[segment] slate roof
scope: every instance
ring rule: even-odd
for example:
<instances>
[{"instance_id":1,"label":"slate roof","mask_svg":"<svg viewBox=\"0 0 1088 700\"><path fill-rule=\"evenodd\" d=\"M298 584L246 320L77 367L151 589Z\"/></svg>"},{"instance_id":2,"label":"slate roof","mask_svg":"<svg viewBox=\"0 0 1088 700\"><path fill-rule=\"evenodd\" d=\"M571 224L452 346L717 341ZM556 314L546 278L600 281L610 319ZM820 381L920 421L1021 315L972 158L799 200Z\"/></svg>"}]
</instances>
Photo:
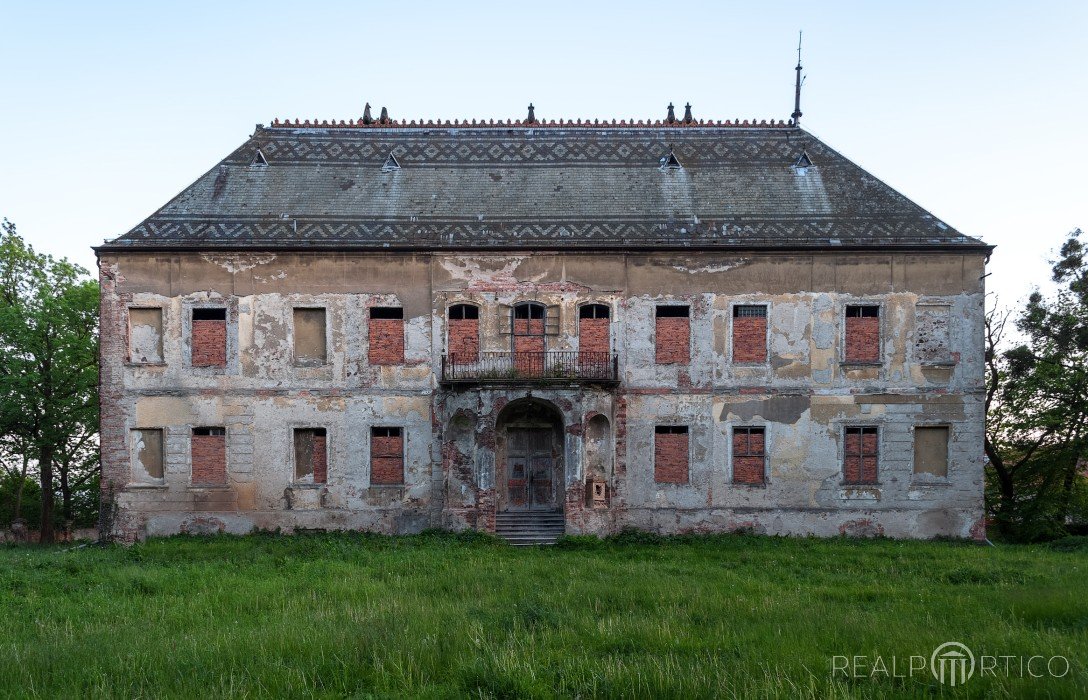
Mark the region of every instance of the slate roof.
<instances>
[{"instance_id":1,"label":"slate roof","mask_svg":"<svg viewBox=\"0 0 1088 700\"><path fill-rule=\"evenodd\" d=\"M514 249L618 248L622 249L729 248L840 249L846 248L989 249L984 243L951 228L802 129L786 123L681 122L665 123L417 123L359 122L260 125L249 139L175 198L129 232L97 248L99 252L158 249ZM681 167L664 166L671 152Z\"/></svg>"}]
</instances>

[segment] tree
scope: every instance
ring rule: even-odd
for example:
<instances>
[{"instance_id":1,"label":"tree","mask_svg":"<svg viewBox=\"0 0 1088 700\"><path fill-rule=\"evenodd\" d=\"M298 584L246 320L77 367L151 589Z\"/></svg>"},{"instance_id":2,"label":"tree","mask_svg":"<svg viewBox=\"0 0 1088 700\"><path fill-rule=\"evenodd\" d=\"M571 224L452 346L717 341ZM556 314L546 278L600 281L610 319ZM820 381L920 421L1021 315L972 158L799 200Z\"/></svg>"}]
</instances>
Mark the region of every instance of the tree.
<instances>
[{"instance_id":1,"label":"tree","mask_svg":"<svg viewBox=\"0 0 1088 700\"><path fill-rule=\"evenodd\" d=\"M56 473L59 468L63 490L68 493L66 518L71 516L70 482L89 480L97 469L97 371L98 285L81 266L38 253L19 236L14 225L5 219L0 230L0 434L12 437L3 447L21 449L35 464L41 487L41 542L54 541Z\"/></svg>"},{"instance_id":2,"label":"tree","mask_svg":"<svg viewBox=\"0 0 1088 700\"><path fill-rule=\"evenodd\" d=\"M988 427L985 447L990 464L990 509L1001 534L1021 539L1040 539L1064 534L1086 515L1082 511L1088 489L1085 474L1088 463L1088 254L1079 229L1070 234L1052 265L1052 278L1059 288L1053 296L1045 298L1039 290L1033 292L1015 322L1027 341L1001 354L998 349L1008 316L992 314L987 318Z\"/></svg>"}]
</instances>

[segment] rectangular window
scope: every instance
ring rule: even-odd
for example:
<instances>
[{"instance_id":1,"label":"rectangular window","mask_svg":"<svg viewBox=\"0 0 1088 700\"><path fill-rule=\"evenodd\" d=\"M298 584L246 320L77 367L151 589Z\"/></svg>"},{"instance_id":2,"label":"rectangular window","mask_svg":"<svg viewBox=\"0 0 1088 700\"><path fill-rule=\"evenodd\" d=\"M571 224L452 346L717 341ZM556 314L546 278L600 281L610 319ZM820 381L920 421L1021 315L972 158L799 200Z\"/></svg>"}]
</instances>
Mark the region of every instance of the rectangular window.
<instances>
[{"instance_id":1,"label":"rectangular window","mask_svg":"<svg viewBox=\"0 0 1088 700\"><path fill-rule=\"evenodd\" d=\"M401 427L372 427L371 432L371 484L380 485L402 485L404 481L404 445Z\"/></svg>"},{"instance_id":2,"label":"rectangular window","mask_svg":"<svg viewBox=\"0 0 1088 700\"><path fill-rule=\"evenodd\" d=\"M689 443L687 426L660 425L655 427L654 444L654 470L655 482L660 483L687 484L689 477Z\"/></svg>"},{"instance_id":3,"label":"rectangular window","mask_svg":"<svg viewBox=\"0 0 1088 700\"><path fill-rule=\"evenodd\" d=\"M732 362L737 363L765 363L767 359L767 307L763 305L735 305L733 310L732 333Z\"/></svg>"},{"instance_id":4,"label":"rectangular window","mask_svg":"<svg viewBox=\"0 0 1088 700\"><path fill-rule=\"evenodd\" d=\"M660 364L686 364L690 362L690 308L685 305L658 305L655 311L655 363Z\"/></svg>"},{"instance_id":5,"label":"rectangular window","mask_svg":"<svg viewBox=\"0 0 1088 700\"><path fill-rule=\"evenodd\" d=\"M301 482L311 482L317 484L324 484L327 480L327 439L326 428L307 428L294 430L295 480Z\"/></svg>"},{"instance_id":6,"label":"rectangular window","mask_svg":"<svg viewBox=\"0 0 1088 700\"><path fill-rule=\"evenodd\" d=\"M738 484L755 485L763 485L765 481L765 427L735 427L733 431L733 481Z\"/></svg>"},{"instance_id":7,"label":"rectangular window","mask_svg":"<svg viewBox=\"0 0 1088 700\"><path fill-rule=\"evenodd\" d=\"M474 363L479 360L480 344L479 308L469 304L457 304L449 307L448 346L448 352L451 363L456 364Z\"/></svg>"},{"instance_id":8,"label":"rectangular window","mask_svg":"<svg viewBox=\"0 0 1088 700\"><path fill-rule=\"evenodd\" d=\"M939 477L948 477L948 456L949 428L945 426L927 427L914 428L914 474L920 474L924 473Z\"/></svg>"},{"instance_id":9,"label":"rectangular window","mask_svg":"<svg viewBox=\"0 0 1088 700\"><path fill-rule=\"evenodd\" d=\"M602 304L585 304L579 308L579 350L581 354L582 361L608 361L607 353L611 351L610 334L610 308ZM597 354L596 358L586 355L588 352Z\"/></svg>"},{"instance_id":10,"label":"rectangular window","mask_svg":"<svg viewBox=\"0 0 1088 700\"><path fill-rule=\"evenodd\" d=\"M226 367L226 308L192 308L192 315L191 362L193 367Z\"/></svg>"},{"instance_id":11,"label":"rectangular window","mask_svg":"<svg viewBox=\"0 0 1088 700\"><path fill-rule=\"evenodd\" d=\"M403 309L399 307L371 307L368 327L369 347L369 362L373 365L399 365L404 364L404 330Z\"/></svg>"},{"instance_id":12,"label":"rectangular window","mask_svg":"<svg viewBox=\"0 0 1088 700\"><path fill-rule=\"evenodd\" d=\"M162 480L164 476L164 446L163 429L157 429L143 428L131 430L134 464L134 476L136 481Z\"/></svg>"},{"instance_id":13,"label":"rectangular window","mask_svg":"<svg viewBox=\"0 0 1088 700\"><path fill-rule=\"evenodd\" d=\"M129 361L133 363L151 364L163 362L163 329L162 324L163 314L161 308L147 308L131 307L129 311Z\"/></svg>"},{"instance_id":14,"label":"rectangular window","mask_svg":"<svg viewBox=\"0 0 1088 700\"><path fill-rule=\"evenodd\" d=\"M949 337L949 318L951 309L949 305L927 304L920 304L916 307L915 316L915 357L921 364L952 364Z\"/></svg>"},{"instance_id":15,"label":"rectangular window","mask_svg":"<svg viewBox=\"0 0 1088 700\"><path fill-rule=\"evenodd\" d=\"M322 308L295 308L293 312L294 328L294 351L296 364L313 366L326 364L327 360L326 327L326 310Z\"/></svg>"},{"instance_id":16,"label":"rectangular window","mask_svg":"<svg viewBox=\"0 0 1088 700\"><path fill-rule=\"evenodd\" d=\"M193 485L226 485L226 454L225 429L221 427L199 427L192 430L191 445L191 473Z\"/></svg>"},{"instance_id":17,"label":"rectangular window","mask_svg":"<svg viewBox=\"0 0 1088 700\"><path fill-rule=\"evenodd\" d=\"M844 361L850 363L876 363L880 361L880 307L875 305L851 305L846 307L845 316Z\"/></svg>"},{"instance_id":18,"label":"rectangular window","mask_svg":"<svg viewBox=\"0 0 1088 700\"><path fill-rule=\"evenodd\" d=\"M878 475L878 429L874 427L847 427L844 431L844 452L843 479L844 483L861 485L877 483Z\"/></svg>"}]
</instances>

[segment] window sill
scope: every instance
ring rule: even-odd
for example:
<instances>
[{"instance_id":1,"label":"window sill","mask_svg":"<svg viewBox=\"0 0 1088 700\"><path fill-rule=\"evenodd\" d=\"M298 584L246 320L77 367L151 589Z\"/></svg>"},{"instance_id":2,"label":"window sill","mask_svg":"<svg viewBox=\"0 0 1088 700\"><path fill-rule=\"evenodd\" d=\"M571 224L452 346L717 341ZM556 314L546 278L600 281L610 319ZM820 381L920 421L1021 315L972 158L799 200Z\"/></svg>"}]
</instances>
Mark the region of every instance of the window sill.
<instances>
[{"instance_id":1,"label":"window sill","mask_svg":"<svg viewBox=\"0 0 1088 700\"><path fill-rule=\"evenodd\" d=\"M402 483L394 484L389 484L385 483L381 484L371 483L370 486L372 488L385 489L403 489L406 485Z\"/></svg>"},{"instance_id":2,"label":"window sill","mask_svg":"<svg viewBox=\"0 0 1088 700\"><path fill-rule=\"evenodd\" d=\"M880 484L840 484L839 500L852 501L877 501L881 500L882 493Z\"/></svg>"},{"instance_id":3,"label":"window sill","mask_svg":"<svg viewBox=\"0 0 1088 700\"><path fill-rule=\"evenodd\" d=\"M152 483L138 482L126 485L126 490L165 490L169 488L167 484L163 483Z\"/></svg>"},{"instance_id":4,"label":"window sill","mask_svg":"<svg viewBox=\"0 0 1088 700\"><path fill-rule=\"evenodd\" d=\"M758 483L736 482L735 481L730 483L736 487L747 488L760 489L764 489L768 486L767 482Z\"/></svg>"},{"instance_id":5,"label":"window sill","mask_svg":"<svg viewBox=\"0 0 1088 700\"><path fill-rule=\"evenodd\" d=\"M326 361L320 362L312 362L296 361L291 365L296 368L320 368L329 367L330 363Z\"/></svg>"},{"instance_id":6,"label":"window sill","mask_svg":"<svg viewBox=\"0 0 1088 700\"><path fill-rule=\"evenodd\" d=\"M130 367L164 367L168 365L165 361L157 362L144 362L126 361L123 366Z\"/></svg>"},{"instance_id":7,"label":"window sill","mask_svg":"<svg viewBox=\"0 0 1088 700\"><path fill-rule=\"evenodd\" d=\"M295 482L292 482L288 488L304 490L318 490L326 487L327 483L296 482Z\"/></svg>"},{"instance_id":8,"label":"window sill","mask_svg":"<svg viewBox=\"0 0 1088 700\"><path fill-rule=\"evenodd\" d=\"M948 360L950 361L932 361L919 363L922 368L944 368L949 369L953 368L958 364L954 361Z\"/></svg>"},{"instance_id":9,"label":"window sill","mask_svg":"<svg viewBox=\"0 0 1088 700\"><path fill-rule=\"evenodd\" d=\"M883 361L849 361L845 360L840 362L840 366L845 369L856 368L883 367Z\"/></svg>"},{"instance_id":10,"label":"window sill","mask_svg":"<svg viewBox=\"0 0 1088 700\"><path fill-rule=\"evenodd\" d=\"M226 484L192 484L187 487L189 491L230 491L232 490L230 486Z\"/></svg>"}]
</instances>

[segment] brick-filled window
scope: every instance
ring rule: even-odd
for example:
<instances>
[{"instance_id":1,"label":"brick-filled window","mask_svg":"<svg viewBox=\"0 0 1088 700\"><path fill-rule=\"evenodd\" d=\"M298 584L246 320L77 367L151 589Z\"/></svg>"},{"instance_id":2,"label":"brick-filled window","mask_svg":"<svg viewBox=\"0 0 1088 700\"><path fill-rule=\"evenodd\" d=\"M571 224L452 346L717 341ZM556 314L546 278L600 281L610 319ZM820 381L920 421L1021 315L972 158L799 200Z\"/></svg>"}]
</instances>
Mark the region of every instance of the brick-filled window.
<instances>
[{"instance_id":1,"label":"brick-filled window","mask_svg":"<svg viewBox=\"0 0 1088 700\"><path fill-rule=\"evenodd\" d=\"M690 307L686 305L658 305L655 311L655 363L660 364L686 364L690 362Z\"/></svg>"},{"instance_id":2,"label":"brick-filled window","mask_svg":"<svg viewBox=\"0 0 1088 700\"><path fill-rule=\"evenodd\" d=\"M403 307L371 307L368 326L369 344L369 362L373 365L399 365L405 363L404 344L404 320Z\"/></svg>"},{"instance_id":3,"label":"brick-filled window","mask_svg":"<svg viewBox=\"0 0 1088 700\"><path fill-rule=\"evenodd\" d=\"M844 450L843 481L847 484L876 484L878 480L878 463L879 459L878 436L878 429L874 427L847 427L844 431Z\"/></svg>"},{"instance_id":4,"label":"brick-filled window","mask_svg":"<svg viewBox=\"0 0 1088 700\"><path fill-rule=\"evenodd\" d=\"M193 308L192 315L191 360L194 367L226 367L226 308Z\"/></svg>"},{"instance_id":5,"label":"brick-filled window","mask_svg":"<svg viewBox=\"0 0 1088 700\"><path fill-rule=\"evenodd\" d=\"M927 473L939 477L948 477L948 458L949 428L945 426L919 426L914 429L914 466L913 470L915 474Z\"/></svg>"},{"instance_id":6,"label":"brick-filled window","mask_svg":"<svg viewBox=\"0 0 1088 700\"><path fill-rule=\"evenodd\" d=\"M226 481L226 433L223 427L199 427L192 430L191 445L191 457L192 485L224 485Z\"/></svg>"},{"instance_id":7,"label":"brick-filled window","mask_svg":"<svg viewBox=\"0 0 1088 700\"><path fill-rule=\"evenodd\" d=\"M738 484L755 485L763 485L765 481L765 427L734 427L733 432L732 449L733 463L733 481Z\"/></svg>"},{"instance_id":8,"label":"brick-filled window","mask_svg":"<svg viewBox=\"0 0 1088 700\"><path fill-rule=\"evenodd\" d=\"M161 363L163 359L163 313L161 308L154 308L132 307L129 311L129 361L133 363L150 364Z\"/></svg>"},{"instance_id":9,"label":"brick-filled window","mask_svg":"<svg viewBox=\"0 0 1088 700\"><path fill-rule=\"evenodd\" d=\"M469 304L456 304L449 307L448 346L448 352L451 359L454 363L469 363L478 361L480 349L479 307Z\"/></svg>"},{"instance_id":10,"label":"brick-filled window","mask_svg":"<svg viewBox=\"0 0 1088 700\"><path fill-rule=\"evenodd\" d=\"M875 305L851 305L846 307L845 314L845 337L844 358L845 362L872 363L880 362L880 307Z\"/></svg>"},{"instance_id":11,"label":"brick-filled window","mask_svg":"<svg viewBox=\"0 0 1088 700\"><path fill-rule=\"evenodd\" d=\"M767 359L767 305L737 305L733 307L732 322L732 362L737 363L765 363Z\"/></svg>"},{"instance_id":12,"label":"brick-filled window","mask_svg":"<svg viewBox=\"0 0 1088 700\"><path fill-rule=\"evenodd\" d=\"M138 480L162 480L164 476L164 430L156 428L140 428L131 431L134 466L134 477Z\"/></svg>"},{"instance_id":13,"label":"brick-filled window","mask_svg":"<svg viewBox=\"0 0 1088 700\"><path fill-rule=\"evenodd\" d=\"M295 481L323 484L327 482L327 434L325 428L294 429Z\"/></svg>"},{"instance_id":14,"label":"brick-filled window","mask_svg":"<svg viewBox=\"0 0 1088 700\"><path fill-rule=\"evenodd\" d=\"M378 485L402 485L404 481L404 448L402 428L398 427L372 427L371 432L371 483Z\"/></svg>"},{"instance_id":15,"label":"brick-filled window","mask_svg":"<svg viewBox=\"0 0 1088 700\"><path fill-rule=\"evenodd\" d=\"M611 349L610 338L610 308L602 304L587 304L579 307L579 352L604 353L609 353Z\"/></svg>"},{"instance_id":16,"label":"brick-filled window","mask_svg":"<svg viewBox=\"0 0 1088 700\"><path fill-rule=\"evenodd\" d=\"M293 312L294 332L294 356L296 364L313 366L327 364L327 349L326 332L327 316L325 308L295 308Z\"/></svg>"},{"instance_id":17,"label":"brick-filled window","mask_svg":"<svg viewBox=\"0 0 1088 700\"><path fill-rule=\"evenodd\" d=\"M543 352L545 348L546 326L546 308L543 304L532 302L518 304L513 307L512 326L514 352Z\"/></svg>"},{"instance_id":18,"label":"brick-filled window","mask_svg":"<svg viewBox=\"0 0 1088 700\"><path fill-rule=\"evenodd\" d=\"M689 477L689 439L688 426L660 425L655 427L654 444L654 476L657 483L687 484Z\"/></svg>"}]
</instances>

